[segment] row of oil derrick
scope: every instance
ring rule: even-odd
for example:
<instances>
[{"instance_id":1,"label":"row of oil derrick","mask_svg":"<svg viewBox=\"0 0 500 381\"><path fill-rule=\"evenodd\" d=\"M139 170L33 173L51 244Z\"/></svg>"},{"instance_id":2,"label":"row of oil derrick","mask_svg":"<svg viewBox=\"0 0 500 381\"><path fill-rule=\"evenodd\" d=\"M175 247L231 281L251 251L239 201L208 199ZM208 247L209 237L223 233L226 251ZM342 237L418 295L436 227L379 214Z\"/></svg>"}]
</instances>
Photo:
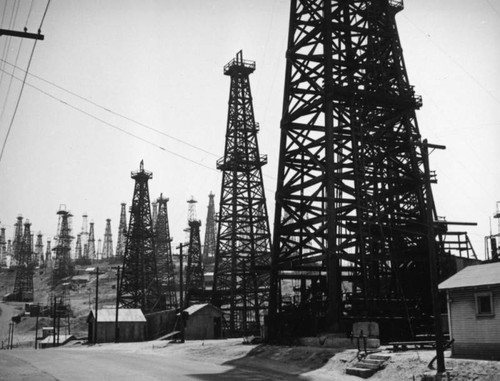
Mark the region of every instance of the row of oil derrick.
<instances>
[{"instance_id":1,"label":"row of oil derrick","mask_svg":"<svg viewBox=\"0 0 500 381\"><path fill-rule=\"evenodd\" d=\"M192 197L188 202L188 226L185 230L188 235L186 239L187 252L174 257L172 249L167 207L168 199L161 194L157 201L150 202L148 182L152 177L152 173L144 169L144 165L141 160L140 169L131 173L131 177L135 180L134 192L131 207L123 257L123 264L118 293L120 308L140 308L145 313L186 306L192 302L199 301L206 287L204 276L211 267L215 253L215 216L213 200L214 195L210 194L205 240L206 244L202 249L200 234L201 221L196 218L195 201Z\"/></svg>"}]
</instances>

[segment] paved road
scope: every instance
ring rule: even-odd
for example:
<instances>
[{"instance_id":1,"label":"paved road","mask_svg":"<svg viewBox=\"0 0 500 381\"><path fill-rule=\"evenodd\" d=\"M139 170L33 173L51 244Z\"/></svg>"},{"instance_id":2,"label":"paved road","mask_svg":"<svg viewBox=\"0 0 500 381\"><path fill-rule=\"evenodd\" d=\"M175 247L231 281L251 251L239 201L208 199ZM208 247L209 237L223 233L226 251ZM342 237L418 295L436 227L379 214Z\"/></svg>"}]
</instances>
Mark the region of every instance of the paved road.
<instances>
[{"instance_id":1,"label":"paved road","mask_svg":"<svg viewBox=\"0 0 500 381\"><path fill-rule=\"evenodd\" d=\"M0 351L0 381L32 380L43 381L63 381L68 380L75 381L98 380L142 381L163 380L204 380L208 381L225 380L253 380L257 381L276 380L300 380L292 376L276 373L270 370L236 366L228 366L210 363L203 359L186 358L173 353L162 355L101 350L97 348L54 348L56 349Z\"/></svg>"}]
</instances>

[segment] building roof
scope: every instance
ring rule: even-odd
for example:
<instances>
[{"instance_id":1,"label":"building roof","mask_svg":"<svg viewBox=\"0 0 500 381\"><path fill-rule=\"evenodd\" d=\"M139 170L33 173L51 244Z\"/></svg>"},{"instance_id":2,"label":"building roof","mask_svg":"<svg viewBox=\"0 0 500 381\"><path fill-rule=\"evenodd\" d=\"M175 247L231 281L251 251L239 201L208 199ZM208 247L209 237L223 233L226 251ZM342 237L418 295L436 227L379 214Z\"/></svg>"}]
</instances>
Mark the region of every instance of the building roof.
<instances>
[{"instance_id":1,"label":"building roof","mask_svg":"<svg viewBox=\"0 0 500 381\"><path fill-rule=\"evenodd\" d=\"M122 308L118 310L118 322L146 322L146 318L140 309L126 309ZM98 322L116 322L116 309L112 308L107 308L105 309L99 309L97 319ZM95 315L95 311L93 310L89 313L88 320Z\"/></svg>"},{"instance_id":2,"label":"building roof","mask_svg":"<svg viewBox=\"0 0 500 381\"><path fill-rule=\"evenodd\" d=\"M65 344L68 341L74 339L76 339L75 336L71 335L61 334L59 336L59 345ZM52 344L54 341L54 337L53 335L49 335L44 339L39 342L41 344ZM56 335L56 344L57 342L57 337Z\"/></svg>"},{"instance_id":3,"label":"building roof","mask_svg":"<svg viewBox=\"0 0 500 381\"><path fill-rule=\"evenodd\" d=\"M185 309L184 310L184 311L189 313L189 315L192 315L208 306L219 311L221 311L220 309L215 306L214 306L211 304L206 303L204 304L196 304L192 305Z\"/></svg>"},{"instance_id":4,"label":"building roof","mask_svg":"<svg viewBox=\"0 0 500 381\"><path fill-rule=\"evenodd\" d=\"M455 274L443 282L438 286L440 290L473 287L483 286L500 285L500 262L469 266Z\"/></svg>"}]
</instances>

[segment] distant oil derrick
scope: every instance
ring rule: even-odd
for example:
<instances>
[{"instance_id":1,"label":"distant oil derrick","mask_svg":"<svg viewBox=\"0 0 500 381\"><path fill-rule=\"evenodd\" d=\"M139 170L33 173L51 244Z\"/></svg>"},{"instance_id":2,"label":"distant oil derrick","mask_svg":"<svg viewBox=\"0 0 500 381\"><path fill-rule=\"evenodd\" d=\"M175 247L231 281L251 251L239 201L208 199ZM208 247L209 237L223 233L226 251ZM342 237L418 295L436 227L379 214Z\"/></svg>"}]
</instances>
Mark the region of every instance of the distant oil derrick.
<instances>
[{"instance_id":1,"label":"distant oil derrick","mask_svg":"<svg viewBox=\"0 0 500 381\"><path fill-rule=\"evenodd\" d=\"M111 219L106 219L106 225L103 244L102 253L102 258L105 259L111 258L113 255L113 245L112 240L111 223Z\"/></svg>"},{"instance_id":2,"label":"distant oil derrick","mask_svg":"<svg viewBox=\"0 0 500 381\"><path fill-rule=\"evenodd\" d=\"M145 313L156 311L164 308L161 298L161 291L157 273L157 267L155 255L155 246L148 186L148 180L152 178L152 173L144 169L143 162L141 161L139 170L131 172L131 176L135 181L135 185L130 214L130 218L123 261L123 267L119 290L119 301L122 308L140 308Z\"/></svg>"},{"instance_id":3,"label":"distant oil derrick","mask_svg":"<svg viewBox=\"0 0 500 381\"><path fill-rule=\"evenodd\" d=\"M75 249L75 258L80 260L81 259L83 258L83 254L81 238L81 234L80 232L77 236L76 244Z\"/></svg>"},{"instance_id":4,"label":"distant oil derrick","mask_svg":"<svg viewBox=\"0 0 500 381\"><path fill-rule=\"evenodd\" d=\"M169 308L178 308L176 285L174 275L175 271L175 267L173 261L171 246L171 241L167 205L169 199L165 197L161 194L156 203L158 208L155 229L157 259L159 280L161 284L162 294L165 295L166 307Z\"/></svg>"},{"instance_id":5,"label":"distant oil derrick","mask_svg":"<svg viewBox=\"0 0 500 381\"><path fill-rule=\"evenodd\" d=\"M446 224L438 225L430 184L436 181L428 166L428 149L441 148L421 140L415 113L422 105L421 97L417 96L408 80L395 20L396 13L403 9L403 1L383 0L360 2L305 0L292 0L287 53L284 104L281 123L281 141L277 183L269 317L272 322L271 334L278 335L290 309L295 309L294 322L308 321L307 325L299 323L289 328L296 334L314 335L320 332L347 332L355 320L379 321L381 333L390 338L414 331L407 322L433 315L430 280L431 252L439 248L435 237L446 230Z\"/></svg>"},{"instance_id":6,"label":"distant oil derrick","mask_svg":"<svg viewBox=\"0 0 500 381\"><path fill-rule=\"evenodd\" d=\"M15 228L14 237L12 243L12 256L15 263L11 263L11 265L17 263L20 251L21 246L23 242L23 216L19 215L15 224Z\"/></svg>"},{"instance_id":7,"label":"distant oil derrick","mask_svg":"<svg viewBox=\"0 0 500 381\"><path fill-rule=\"evenodd\" d=\"M46 250L45 255L45 262L48 264L46 265L51 265L52 263L52 253L51 244L51 240L47 240Z\"/></svg>"},{"instance_id":8,"label":"distant oil derrick","mask_svg":"<svg viewBox=\"0 0 500 381\"><path fill-rule=\"evenodd\" d=\"M16 301L21 301L26 302L33 301L33 273L35 264L34 264L32 256L32 241L30 229L31 224L27 219L24 225L24 235L21 240L17 244L17 251L18 249L17 258L16 277L15 279L14 290L10 299Z\"/></svg>"},{"instance_id":9,"label":"distant oil derrick","mask_svg":"<svg viewBox=\"0 0 500 381\"><path fill-rule=\"evenodd\" d=\"M230 76L231 81L224 157L217 161L217 168L223 172L213 284L213 302L229 315L229 334L244 334L254 332L258 334L263 321L263 314L267 309L269 291L270 236L268 219L262 175L262 166L267 163L267 156L259 154L257 135L260 126L255 122L249 76L255 69L255 62L244 60L241 51L224 68L224 74Z\"/></svg>"},{"instance_id":10,"label":"distant oil derrick","mask_svg":"<svg viewBox=\"0 0 500 381\"><path fill-rule=\"evenodd\" d=\"M74 237L71 234L71 220L72 214L66 210L65 206L61 204L60 210L56 213L59 215L58 232L57 236L55 238L57 243L53 249L55 256L55 260L53 274L53 286L56 286L60 280L74 274L74 265L71 256L71 245Z\"/></svg>"},{"instance_id":11,"label":"distant oil derrick","mask_svg":"<svg viewBox=\"0 0 500 381\"><path fill-rule=\"evenodd\" d=\"M119 225L117 238L116 255L116 256L121 257L123 257L125 251L126 239L127 226L126 221L126 205L125 203L121 203L121 209Z\"/></svg>"},{"instance_id":12,"label":"distant oil derrick","mask_svg":"<svg viewBox=\"0 0 500 381\"><path fill-rule=\"evenodd\" d=\"M81 258L88 261L93 259L89 257L89 251L88 253L89 248L88 243L89 239L88 222L88 218L87 214L83 214L82 219L82 224L80 236L82 252L82 254ZM78 253L76 253L75 257L78 258Z\"/></svg>"},{"instance_id":13,"label":"distant oil derrick","mask_svg":"<svg viewBox=\"0 0 500 381\"><path fill-rule=\"evenodd\" d=\"M1 227L3 228L0 228L0 266L5 266L7 251L7 244L5 232L5 228Z\"/></svg>"},{"instance_id":14,"label":"distant oil derrick","mask_svg":"<svg viewBox=\"0 0 500 381\"><path fill-rule=\"evenodd\" d=\"M95 222L90 222L89 227L90 225L89 230L87 248L87 253L88 253L86 257L87 258L93 261L94 260L98 260L96 252L95 240L94 223Z\"/></svg>"},{"instance_id":15,"label":"distant oil derrick","mask_svg":"<svg viewBox=\"0 0 500 381\"><path fill-rule=\"evenodd\" d=\"M192 198L188 202L189 206L188 213L189 237L189 242L187 258L187 264L185 272L186 295L185 304L187 306L205 301L204 273L203 266L201 248L200 229L201 221L196 218L196 206L197 201Z\"/></svg>"},{"instance_id":16,"label":"distant oil derrick","mask_svg":"<svg viewBox=\"0 0 500 381\"><path fill-rule=\"evenodd\" d=\"M206 221L205 236L203 250L203 263L206 269L208 266L213 267L215 260L216 241L215 230L215 224L215 218L214 193L210 192L209 197L209 204L208 204Z\"/></svg>"},{"instance_id":17,"label":"distant oil derrick","mask_svg":"<svg viewBox=\"0 0 500 381\"><path fill-rule=\"evenodd\" d=\"M37 239L34 252L35 254L35 258L34 263L40 265L44 264L44 260L43 243L43 236L41 232L40 231L37 235Z\"/></svg>"}]
</instances>

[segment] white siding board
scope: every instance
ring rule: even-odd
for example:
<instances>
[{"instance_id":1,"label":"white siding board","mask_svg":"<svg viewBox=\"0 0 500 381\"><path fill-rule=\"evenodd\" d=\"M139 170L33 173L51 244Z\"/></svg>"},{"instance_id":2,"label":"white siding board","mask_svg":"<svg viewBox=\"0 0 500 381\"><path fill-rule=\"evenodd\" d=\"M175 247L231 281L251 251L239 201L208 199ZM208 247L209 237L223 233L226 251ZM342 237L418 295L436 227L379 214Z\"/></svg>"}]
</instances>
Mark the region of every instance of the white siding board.
<instances>
[{"instance_id":1,"label":"white siding board","mask_svg":"<svg viewBox=\"0 0 500 381\"><path fill-rule=\"evenodd\" d=\"M449 290L449 294L452 300L450 309L452 332L453 337L456 343L500 343L500 286L495 288L483 289ZM494 316L488 317L480 317L476 316L475 292L490 291L493 293L493 300Z\"/></svg>"}]
</instances>

